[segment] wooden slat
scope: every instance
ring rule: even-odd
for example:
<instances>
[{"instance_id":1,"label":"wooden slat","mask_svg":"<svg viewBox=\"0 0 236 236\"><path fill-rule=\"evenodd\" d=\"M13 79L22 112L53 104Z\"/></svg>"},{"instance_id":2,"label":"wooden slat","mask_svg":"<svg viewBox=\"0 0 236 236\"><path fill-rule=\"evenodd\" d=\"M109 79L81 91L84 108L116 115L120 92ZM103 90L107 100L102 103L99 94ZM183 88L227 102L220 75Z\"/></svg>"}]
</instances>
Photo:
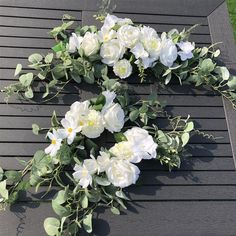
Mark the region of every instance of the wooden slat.
<instances>
[{"instance_id":1,"label":"wooden slat","mask_svg":"<svg viewBox=\"0 0 236 236\"><path fill-rule=\"evenodd\" d=\"M43 143L33 143L35 144L29 143L12 143L8 142L10 143L0 143L0 155L3 156L33 156L36 151L42 149L43 149L47 146ZM194 156L211 156L209 157L216 156L231 156L232 152L229 144L191 144L193 145L188 145L187 150L188 152Z\"/></svg>"},{"instance_id":2,"label":"wooden slat","mask_svg":"<svg viewBox=\"0 0 236 236\"><path fill-rule=\"evenodd\" d=\"M198 4L190 0L181 0L181 5L179 0L159 0L157 5L156 0L148 0L144 2L140 0L132 0L128 2L124 0L115 1L116 8L116 12L126 12L155 14L159 13L164 14L196 16L206 16L210 14L223 0L198 0ZM78 1L76 0L71 0L69 5L66 1L59 0L61 1L58 5L58 0L50 0L52 1L43 0L36 2L33 0L21 0L20 2L16 0L2 0L0 6L24 7L26 6L29 8L45 8L54 9L77 10L97 10L99 5L96 0L87 1L83 0ZM169 7L173 5L175 7Z\"/></svg>"}]
</instances>

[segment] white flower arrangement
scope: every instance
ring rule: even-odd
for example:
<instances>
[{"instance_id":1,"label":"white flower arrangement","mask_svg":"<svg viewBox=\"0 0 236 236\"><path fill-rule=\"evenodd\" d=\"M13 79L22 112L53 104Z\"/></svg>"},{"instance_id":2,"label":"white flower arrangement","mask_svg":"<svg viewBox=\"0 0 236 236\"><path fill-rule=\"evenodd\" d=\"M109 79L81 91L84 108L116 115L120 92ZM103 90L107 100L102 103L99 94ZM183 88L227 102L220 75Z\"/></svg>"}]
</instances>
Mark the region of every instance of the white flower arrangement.
<instances>
[{"instance_id":1,"label":"white flower arrangement","mask_svg":"<svg viewBox=\"0 0 236 236\"><path fill-rule=\"evenodd\" d=\"M122 207L126 209L125 202L129 200L124 192L126 187L136 183L141 173L137 165L144 160L156 160L170 169L180 167L182 153L190 138L190 134L194 129L194 123L187 118L175 117L167 117L173 130L164 132L152 121L156 119L160 113L166 115L161 104L154 93L146 100L130 101L129 90L126 81L130 76L137 73L142 83L149 74L157 78L160 83L167 85L173 79L177 79L181 83L190 83L196 86L204 84L217 91L225 97L236 107L236 77L231 75L226 67L218 66L214 60L221 52L210 47L196 48L194 42L187 41L190 30L179 32L174 29L169 32L158 35L155 29L142 25L137 25L127 18L123 19L109 14L103 19L103 25L100 30L93 26L77 27L73 33L67 30L74 22L65 22L51 31L51 35L56 39L57 43L52 49L54 53L50 53L44 56L37 53L29 56L30 68L36 71L19 75L19 82L5 87L6 101L12 94L21 94L23 90L25 98L32 99L34 95L33 88L36 77L46 84L43 98L53 99L69 82L96 84L102 91L97 97L86 101L77 101L72 104L63 119L59 122L54 112L50 126L46 136L51 142L44 150L37 151L34 156L26 165L25 169L21 171L4 171L0 168L1 175L0 192L2 205L13 204L17 199L19 192L32 187L38 188L45 183L49 184L48 192L55 181L60 188L52 201L52 207L58 218L50 217L45 220L44 227L48 235L71 235L83 227L88 233L92 233L92 215L96 208L101 205L109 207L114 214L119 214ZM98 138L103 138L103 132L116 142L110 147L101 147L97 145ZM33 131L36 135L42 130L38 125L32 124ZM21 73L22 65L18 63L15 73L15 77ZM59 91L51 97L50 92L53 87ZM11 181L13 186L8 186L6 181ZM116 76L113 80L110 76ZM24 177L27 173L29 178Z\"/></svg>"}]
</instances>

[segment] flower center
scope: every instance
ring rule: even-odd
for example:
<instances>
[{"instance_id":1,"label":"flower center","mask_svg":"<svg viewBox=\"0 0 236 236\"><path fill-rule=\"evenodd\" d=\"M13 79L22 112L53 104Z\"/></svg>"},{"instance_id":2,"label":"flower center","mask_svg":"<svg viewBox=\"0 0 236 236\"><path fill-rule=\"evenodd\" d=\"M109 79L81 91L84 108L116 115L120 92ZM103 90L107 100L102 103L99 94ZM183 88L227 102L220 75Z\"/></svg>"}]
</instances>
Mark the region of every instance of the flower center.
<instances>
[{"instance_id":1,"label":"flower center","mask_svg":"<svg viewBox=\"0 0 236 236\"><path fill-rule=\"evenodd\" d=\"M84 122L83 124L83 121L80 121L79 124L81 126L83 126Z\"/></svg>"},{"instance_id":2,"label":"flower center","mask_svg":"<svg viewBox=\"0 0 236 236\"><path fill-rule=\"evenodd\" d=\"M93 126L94 125L94 121L89 121L88 124L89 126Z\"/></svg>"},{"instance_id":3,"label":"flower center","mask_svg":"<svg viewBox=\"0 0 236 236\"><path fill-rule=\"evenodd\" d=\"M104 35L104 40L105 42L109 40L109 35L105 34L107 35Z\"/></svg>"},{"instance_id":4,"label":"flower center","mask_svg":"<svg viewBox=\"0 0 236 236\"><path fill-rule=\"evenodd\" d=\"M56 143L56 139L52 139L51 142L51 144L55 145Z\"/></svg>"},{"instance_id":5,"label":"flower center","mask_svg":"<svg viewBox=\"0 0 236 236\"><path fill-rule=\"evenodd\" d=\"M68 133L72 133L73 129L71 128L66 129L68 130Z\"/></svg>"},{"instance_id":6,"label":"flower center","mask_svg":"<svg viewBox=\"0 0 236 236\"><path fill-rule=\"evenodd\" d=\"M124 67L120 67L119 70L120 75L121 74L125 74L126 70L126 68Z\"/></svg>"}]
</instances>

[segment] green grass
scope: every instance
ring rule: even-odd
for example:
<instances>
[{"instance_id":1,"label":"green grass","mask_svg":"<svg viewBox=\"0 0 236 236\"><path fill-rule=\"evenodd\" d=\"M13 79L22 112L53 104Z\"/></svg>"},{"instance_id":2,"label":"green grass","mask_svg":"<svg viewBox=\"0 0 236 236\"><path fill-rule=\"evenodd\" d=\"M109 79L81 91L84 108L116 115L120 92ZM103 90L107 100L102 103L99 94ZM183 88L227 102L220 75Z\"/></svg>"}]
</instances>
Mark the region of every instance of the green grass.
<instances>
[{"instance_id":1,"label":"green grass","mask_svg":"<svg viewBox=\"0 0 236 236\"><path fill-rule=\"evenodd\" d=\"M227 0L228 7L231 21L233 27L234 35L235 40L236 38L236 0Z\"/></svg>"}]
</instances>

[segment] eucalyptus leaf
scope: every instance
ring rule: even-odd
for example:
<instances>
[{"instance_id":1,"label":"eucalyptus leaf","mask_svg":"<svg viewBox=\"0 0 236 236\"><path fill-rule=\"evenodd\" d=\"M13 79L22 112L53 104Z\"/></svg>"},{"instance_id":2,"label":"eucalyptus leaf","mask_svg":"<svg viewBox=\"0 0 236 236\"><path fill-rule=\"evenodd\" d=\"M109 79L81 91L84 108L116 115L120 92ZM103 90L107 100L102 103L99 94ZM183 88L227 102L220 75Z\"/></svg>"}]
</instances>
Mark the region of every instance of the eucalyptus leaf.
<instances>
[{"instance_id":1,"label":"eucalyptus leaf","mask_svg":"<svg viewBox=\"0 0 236 236\"><path fill-rule=\"evenodd\" d=\"M60 221L56 218L52 217L49 217L45 219L44 224L44 228L47 234L47 235L52 236L57 236L59 232L60 225Z\"/></svg>"},{"instance_id":2,"label":"eucalyptus leaf","mask_svg":"<svg viewBox=\"0 0 236 236\"><path fill-rule=\"evenodd\" d=\"M5 176L6 176L8 181L12 181L14 183L20 181L20 180L22 176L21 172L13 170L10 170L5 172Z\"/></svg>"},{"instance_id":3,"label":"eucalyptus leaf","mask_svg":"<svg viewBox=\"0 0 236 236\"><path fill-rule=\"evenodd\" d=\"M31 87L28 87L26 91L25 92L25 97L30 99L33 98L34 94L33 95L33 91Z\"/></svg>"},{"instance_id":4,"label":"eucalyptus leaf","mask_svg":"<svg viewBox=\"0 0 236 236\"><path fill-rule=\"evenodd\" d=\"M120 215L120 210L119 209L115 207L111 207L111 212L116 215Z\"/></svg>"},{"instance_id":5,"label":"eucalyptus leaf","mask_svg":"<svg viewBox=\"0 0 236 236\"><path fill-rule=\"evenodd\" d=\"M114 137L116 141L116 142L127 141L127 139L125 135L123 133L119 132L120 133L114 133Z\"/></svg>"},{"instance_id":6,"label":"eucalyptus leaf","mask_svg":"<svg viewBox=\"0 0 236 236\"><path fill-rule=\"evenodd\" d=\"M53 55L54 57L53 53L50 53L46 55L45 59L44 59L47 64L51 63L53 59Z\"/></svg>"},{"instance_id":7,"label":"eucalyptus leaf","mask_svg":"<svg viewBox=\"0 0 236 236\"><path fill-rule=\"evenodd\" d=\"M21 64L17 64L15 71L14 76L16 76L20 73L22 69L22 65Z\"/></svg>"},{"instance_id":8,"label":"eucalyptus leaf","mask_svg":"<svg viewBox=\"0 0 236 236\"><path fill-rule=\"evenodd\" d=\"M88 206L88 198L85 194L83 195L82 196L82 197L80 201L81 203L82 208L86 209Z\"/></svg>"},{"instance_id":9,"label":"eucalyptus leaf","mask_svg":"<svg viewBox=\"0 0 236 236\"><path fill-rule=\"evenodd\" d=\"M7 183L6 185L6 180L2 181L0 183L0 194L3 199L6 200L9 198L9 194L7 188L6 187ZM3 200L1 199L0 199L1 202Z\"/></svg>"},{"instance_id":10,"label":"eucalyptus leaf","mask_svg":"<svg viewBox=\"0 0 236 236\"><path fill-rule=\"evenodd\" d=\"M34 64L36 64L40 62L43 58L40 54L36 53L33 54L28 57L28 61Z\"/></svg>"},{"instance_id":11,"label":"eucalyptus leaf","mask_svg":"<svg viewBox=\"0 0 236 236\"><path fill-rule=\"evenodd\" d=\"M92 213L91 213L89 214L88 214L84 217L83 222L83 226L87 233L91 233L92 231Z\"/></svg>"},{"instance_id":12,"label":"eucalyptus leaf","mask_svg":"<svg viewBox=\"0 0 236 236\"><path fill-rule=\"evenodd\" d=\"M129 118L132 122L136 120L139 116L139 110L136 109L136 110L131 111L129 115Z\"/></svg>"},{"instance_id":13,"label":"eucalyptus leaf","mask_svg":"<svg viewBox=\"0 0 236 236\"><path fill-rule=\"evenodd\" d=\"M182 147L184 147L188 142L190 137L189 133L183 133L181 137L182 143Z\"/></svg>"},{"instance_id":14,"label":"eucalyptus leaf","mask_svg":"<svg viewBox=\"0 0 236 236\"><path fill-rule=\"evenodd\" d=\"M33 73L26 73L28 74L24 74L19 77L19 80L21 84L25 87L28 87L31 83L33 79Z\"/></svg>"},{"instance_id":15,"label":"eucalyptus leaf","mask_svg":"<svg viewBox=\"0 0 236 236\"><path fill-rule=\"evenodd\" d=\"M235 90L236 88L236 76L232 76L228 81L227 84L231 90L232 89Z\"/></svg>"}]
</instances>

